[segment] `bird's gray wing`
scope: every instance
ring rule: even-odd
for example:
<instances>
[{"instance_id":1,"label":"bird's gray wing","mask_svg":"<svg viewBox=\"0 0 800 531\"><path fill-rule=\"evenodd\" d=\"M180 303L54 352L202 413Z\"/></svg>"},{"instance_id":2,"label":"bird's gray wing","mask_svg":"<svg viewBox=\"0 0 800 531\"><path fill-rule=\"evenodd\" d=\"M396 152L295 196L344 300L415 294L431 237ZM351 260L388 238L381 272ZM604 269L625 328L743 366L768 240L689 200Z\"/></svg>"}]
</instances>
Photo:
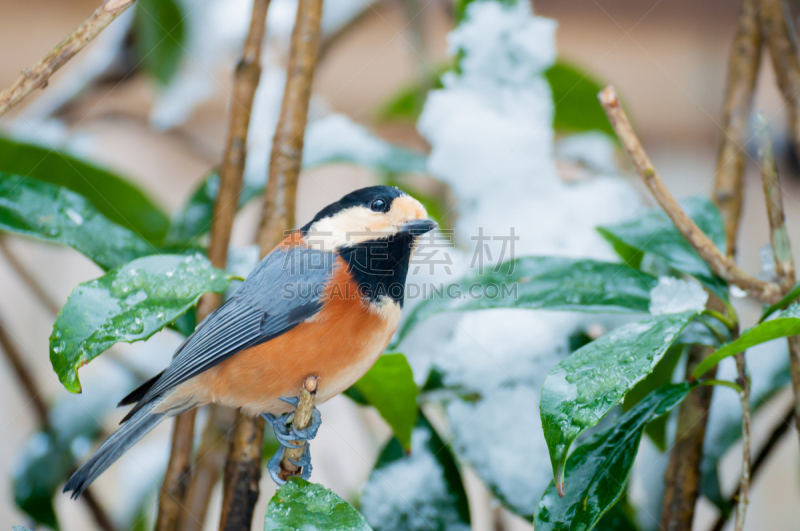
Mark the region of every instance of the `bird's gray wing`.
<instances>
[{"instance_id":1,"label":"bird's gray wing","mask_svg":"<svg viewBox=\"0 0 800 531\"><path fill-rule=\"evenodd\" d=\"M133 413L154 398L229 358L236 353L281 335L315 314L321 309L324 290L333 273L335 258L334 253L298 247L276 249L262 260L230 299L205 319L178 349L170 365L154 383L128 415Z\"/></svg>"}]
</instances>

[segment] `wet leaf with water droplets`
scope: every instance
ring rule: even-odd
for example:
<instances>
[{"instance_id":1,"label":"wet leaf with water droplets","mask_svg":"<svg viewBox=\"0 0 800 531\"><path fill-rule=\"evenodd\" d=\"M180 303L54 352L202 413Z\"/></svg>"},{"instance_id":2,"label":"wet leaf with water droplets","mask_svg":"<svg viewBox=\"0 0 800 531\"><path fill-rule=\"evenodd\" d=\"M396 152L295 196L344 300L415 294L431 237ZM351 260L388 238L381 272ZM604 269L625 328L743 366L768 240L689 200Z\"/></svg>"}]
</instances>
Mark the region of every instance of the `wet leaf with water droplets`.
<instances>
[{"instance_id":1,"label":"wet leaf with water droplets","mask_svg":"<svg viewBox=\"0 0 800 531\"><path fill-rule=\"evenodd\" d=\"M134 259L158 252L155 247L129 230L109 220L82 196L65 188L34 179L0 173L0 230L31 237L45 241L67 245L83 254L105 269L117 267Z\"/></svg>"},{"instance_id":2,"label":"wet leaf with water droplets","mask_svg":"<svg viewBox=\"0 0 800 531\"><path fill-rule=\"evenodd\" d=\"M588 530L593 528L622 495L631 472L645 427L654 418L665 414L682 401L691 389L689 384L684 383L661 388L653 392L635 407L623 415L610 427L594 435L570 455L565 467L565 497L558 497L555 483L551 482L541 499L533 522L537 531L566 531L578 529Z\"/></svg>"},{"instance_id":3,"label":"wet leaf with water droplets","mask_svg":"<svg viewBox=\"0 0 800 531\"><path fill-rule=\"evenodd\" d=\"M570 446L580 433L598 423L627 393L637 383L649 375L675 340L696 315L694 311L655 317L622 326L576 351L552 369L544 382L540 406L544 434L547 442L555 477L559 481L563 476L563 468Z\"/></svg>"},{"instance_id":4,"label":"wet leaf with water droplets","mask_svg":"<svg viewBox=\"0 0 800 531\"><path fill-rule=\"evenodd\" d=\"M132 231L145 240L156 245L161 243L168 227L169 219L162 211L143 191L120 176L54 149L24 143L0 137L0 172L27 177L59 187L64 187L82 196L101 214L113 222Z\"/></svg>"},{"instance_id":5,"label":"wet leaf with water droplets","mask_svg":"<svg viewBox=\"0 0 800 531\"><path fill-rule=\"evenodd\" d=\"M466 311L496 308L542 309L590 312L647 312L650 301L650 290L657 285L657 278L623 264L582 259L530 256L503 263L497 271L489 269L484 274L466 278L444 289L445 294L459 293L461 297L447 298L437 295L418 304L405 321L398 336L397 344L419 323L435 314L447 311ZM473 297L476 292L484 295L480 297Z\"/></svg>"},{"instance_id":6,"label":"wet leaf with water droplets","mask_svg":"<svg viewBox=\"0 0 800 531\"><path fill-rule=\"evenodd\" d=\"M266 511L264 531L304 530L333 531L345 530L352 531L371 531L370 527L359 512L340 497L320 485L314 484L292 476L276 493L270 501Z\"/></svg>"},{"instance_id":7,"label":"wet leaf with water droplets","mask_svg":"<svg viewBox=\"0 0 800 531\"><path fill-rule=\"evenodd\" d=\"M648 211L636 219L622 224L598 227L600 233L625 260L630 256L631 250L651 255L675 270L694 276L707 288L726 302L728 298L727 283L715 275L710 268L678 230L661 208L655 208ZM697 196L679 202L685 212L714 243L724 255L726 245L724 225L717 209L707 197Z\"/></svg>"},{"instance_id":8,"label":"wet leaf with water droplets","mask_svg":"<svg viewBox=\"0 0 800 531\"><path fill-rule=\"evenodd\" d=\"M146 339L174 321L196 304L202 294L208 292L222 292L229 286L232 276L211 266L209 261L201 255L188 257L180 255L155 255L136 260L99 278L79 285L72 293L59 313L50 338L50 360L63 385L71 392L81 392L77 369L93 359L117 342L132 342ZM169 271L175 271L171 278L165 274Z\"/></svg>"}]
</instances>

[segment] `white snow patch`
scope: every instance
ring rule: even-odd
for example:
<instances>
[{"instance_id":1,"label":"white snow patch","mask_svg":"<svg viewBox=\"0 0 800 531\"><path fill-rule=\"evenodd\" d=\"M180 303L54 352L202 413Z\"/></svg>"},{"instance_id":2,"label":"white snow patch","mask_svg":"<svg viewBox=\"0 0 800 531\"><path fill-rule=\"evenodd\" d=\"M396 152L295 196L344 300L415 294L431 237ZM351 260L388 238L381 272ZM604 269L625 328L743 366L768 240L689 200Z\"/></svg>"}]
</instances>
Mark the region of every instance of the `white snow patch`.
<instances>
[{"instance_id":1,"label":"white snow patch","mask_svg":"<svg viewBox=\"0 0 800 531\"><path fill-rule=\"evenodd\" d=\"M650 292L651 300L649 308L651 314L655 316L667 314L679 313L694 310L699 312L704 309L709 295L698 283L664 276L659 278L658 283Z\"/></svg>"},{"instance_id":2,"label":"white snow patch","mask_svg":"<svg viewBox=\"0 0 800 531\"><path fill-rule=\"evenodd\" d=\"M447 489L443 468L427 448L430 435L425 429L415 429L412 434L412 449L409 456L376 471L364 487L361 499L361 512L370 523L383 529L445 529L449 531L467 531L469 527L459 522L459 516L455 508L453 496Z\"/></svg>"},{"instance_id":3,"label":"white snow patch","mask_svg":"<svg viewBox=\"0 0 800 531\"><path fill-rule=\"evenodd\" d=\"M305 139L304 165L310 166L333 160L343 160L354 161L367 166L376 165L390 153L391 147L385 142L375 136L364 127L354 122L344 115L333 114L309 124Z\"/></svg>"}]
</instances>

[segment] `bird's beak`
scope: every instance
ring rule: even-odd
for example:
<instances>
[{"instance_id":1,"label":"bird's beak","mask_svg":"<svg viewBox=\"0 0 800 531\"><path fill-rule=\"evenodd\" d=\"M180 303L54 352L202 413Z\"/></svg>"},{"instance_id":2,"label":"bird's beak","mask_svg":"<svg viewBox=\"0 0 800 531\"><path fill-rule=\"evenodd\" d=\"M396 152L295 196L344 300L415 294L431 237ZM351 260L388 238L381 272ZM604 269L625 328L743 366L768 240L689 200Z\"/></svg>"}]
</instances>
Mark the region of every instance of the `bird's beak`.
<instances>
[{"instance_id":1,"label":"bird's beak","mask_svg":"<svg viewBox=\"0 0 800 531\"><path fill-rule=\"evenodd\" d=\"M437 222L427 219L418 219L405 223L401 230L402 232L409 233L415 236L419 236L432 230L438 226Z\"/></svg>"}]
</instances>

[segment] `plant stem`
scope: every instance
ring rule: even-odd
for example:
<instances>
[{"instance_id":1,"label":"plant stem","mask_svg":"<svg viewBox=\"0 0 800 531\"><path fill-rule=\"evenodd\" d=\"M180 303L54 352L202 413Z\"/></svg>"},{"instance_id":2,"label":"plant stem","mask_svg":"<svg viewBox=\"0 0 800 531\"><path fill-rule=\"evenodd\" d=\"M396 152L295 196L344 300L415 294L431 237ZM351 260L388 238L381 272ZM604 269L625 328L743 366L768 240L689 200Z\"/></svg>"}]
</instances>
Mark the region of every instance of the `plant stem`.
<instances>
[{"instance_id":1,"label":"plant stem","mask_svg":"<svg viewBox=\"0 0 800 531\"><path fill-rule=\"evenodd\" d=\"M261 74L261 51L270 0L255 0L253 5L249 30L244 45L242 58L236 67L225 150L220 170L220 185L215 203L208 255L213 267L225 268L233 223L237 212L246 156L247 140L254 98ZM161 492L156 531L175 531L182 521L187 523L190 518L201 526L205 516L204 507L201 514L188 512L185 502L191 479L191 461L196 413L195 408L176 417L170 458ZM197 311L197 317L200 322L221 304L221 296L209 292L202 298Z\"/></svg>"},{"instance_id":2,"label":"plant stem","mask_svg":"<svg viewBox=\"0 0 800 531\"><path fill-rule=\"evenodd\" d=\"M751 420L750 397L750 380L747 373L745 353L739 353L735 357L739 384L742 390L739 394L742 414L742 465L738 490L738 501L736 509L735 531L743 531L747 507L749 503L749 492L751 472Z\"/></svg>"},{"instance_id":3,"label":"plant stem","mask_svg":"<svg viewBox=\"0 0 800 531\"><path fill-rule=\"evenodd\" d=\"M298 429L303 429L307 427L311 421L318 381L317 376L308 376L303 385L300 392L300 398L292 423ZM293 441L299 448L290 448L285 451L281 466L282 469L279 477L284 480L293 475L298 475L302 469L292 463L291 460L296 461L301 458L304 452L307 442L299 441Z\"/></svg>"},{"instance_id":4,"label":"plant stem","mask_svg":"<svg viewBox=\"0 0 800 531\"><path fill-rule=\"evenodd\" d=\"M264 209L258 240L263 257L285 237L285 232L293 228L297 183L301 168L305 128L319 43L322 0L299 0L298 12L291 40L287 77L280 115L272 147Z\"/></svg>"},{"instance_id":5,"label":"plant stem","mask_svg":"<svg viewBox=\"0 0 800 531\"><path fill-rule=\"evenodd\" d=\"M54 73L79 52L92 40L127 9L134 4L135 0L108 0L87 19L43 58L39 63L29 69L25 69L18 80L0 94L0 117L36 89L46 87L49 79Z\"/></svg>"},{"instance_id":6,"label":"plant stem","mask_svg":"<svg viewBox=\"0 0 800 531\"><path fill-rule=\"evenodd\" d=\"M754 91L760 65L762 42L761 24L758 13L758 0L743 0L738 21L737 31L732 44L729 57L723 120L723 133L721 137L718 154L713 197L725 223L726 233L726 249L729 256L735 256L739 223L742 211L743 197L742 188L746 154L745 149Z\"/></svg>"},{"instance_id":7,"label":"plant stem","mask_svg":"<svg viewBox=\"0 0 800 531\"><path fill-rule=\"evenodd\" d=\"M782 0L760 0L760 15L762 23L764 40L769 50L778 85L782 93L789 111L789 125L793 139L800 152L800 103L798 99L800 95L800 63L798 63L797 38L787 3Z\"/></svg>"},{"instance_id":8,"label":"plant stem","mask_svg":"<svg viewBox=\"0 0 800 531\"><path fill-rule=\"evenodd\" d=\"M795 283L795 268L787 231L782 195L773 153L770 133L762 118L757 127L756 137L762 180L770 227L770 236L777 276L785 294L790 291ZM800 433L800 336L792 336L787 338L790 360L790 370L794 395L795 411L795 422Z\"/></svg>"},{"instance_id":9,"label":"plant stem","mask_svg":"<svg viewBox=\"0 0 800 531\"><path fill-rule=\"evenodd\" d=\"M257 239L262 258L284 239L284 234L294 227L297 184L302 163L302 151L313 77L319 47L322 0L299 0L296 19L291 40L286 82L280 115L272 146L267 185L264 198L264 209ZM249 418L240 411L237 416L225 468L222 509L219 530L250 529L253 510L259 494L258 482L261 475L261 456L265 422L263 418Z\"/></svg>"},{"instance_id":10,"label":"plant stem","mask_svg":"<svg viewBox=\"0 0 800 531\"><path fill-rule=\"evenodd\" d=\"M729 257L725 256L682 209L660 178L643 148L619 102L613 87L609 86L600 92L599 98L613 128L645 184L651 192L656 200L684 237L707 263L716 274L728 282L739 287L758 300L770 303L779 299L781 291L777 284L760 280L746 273Z\"/></svg>"},{"instance_id":11,"label":"plant stem","mask_svg":"<svg viewBox=\"0 0 800 531\"><path fill-rule=\"evenodd\" d=\"M700 467L707 422L707 418L714 386L700 386L686 397L679 407L676 434L665 476L665 489L661 521L659 529L665 531L682 531L691 529L696 504L699 494L699 488L701 476ZM689 375L701 361L715 349L701 345L693 345L690 349L686 369ZM707 373L708 379L713 379L716 367Z\"/></svg>"},{"instance_id":12,"label":"plant stem","mask_svg":"<svg viewBox=\"0 0 800 531\"><path fill-rule=\"evenodd\" d=\"M228 446L226 441L232 430L235 417L235 410L211 403L208 407L208 419L202 435L201 440L192 474L190 486L186 495L184 517L179 527L183 531L203 531L211 496L224 468Z\"/></svg>"}]
</instances>

